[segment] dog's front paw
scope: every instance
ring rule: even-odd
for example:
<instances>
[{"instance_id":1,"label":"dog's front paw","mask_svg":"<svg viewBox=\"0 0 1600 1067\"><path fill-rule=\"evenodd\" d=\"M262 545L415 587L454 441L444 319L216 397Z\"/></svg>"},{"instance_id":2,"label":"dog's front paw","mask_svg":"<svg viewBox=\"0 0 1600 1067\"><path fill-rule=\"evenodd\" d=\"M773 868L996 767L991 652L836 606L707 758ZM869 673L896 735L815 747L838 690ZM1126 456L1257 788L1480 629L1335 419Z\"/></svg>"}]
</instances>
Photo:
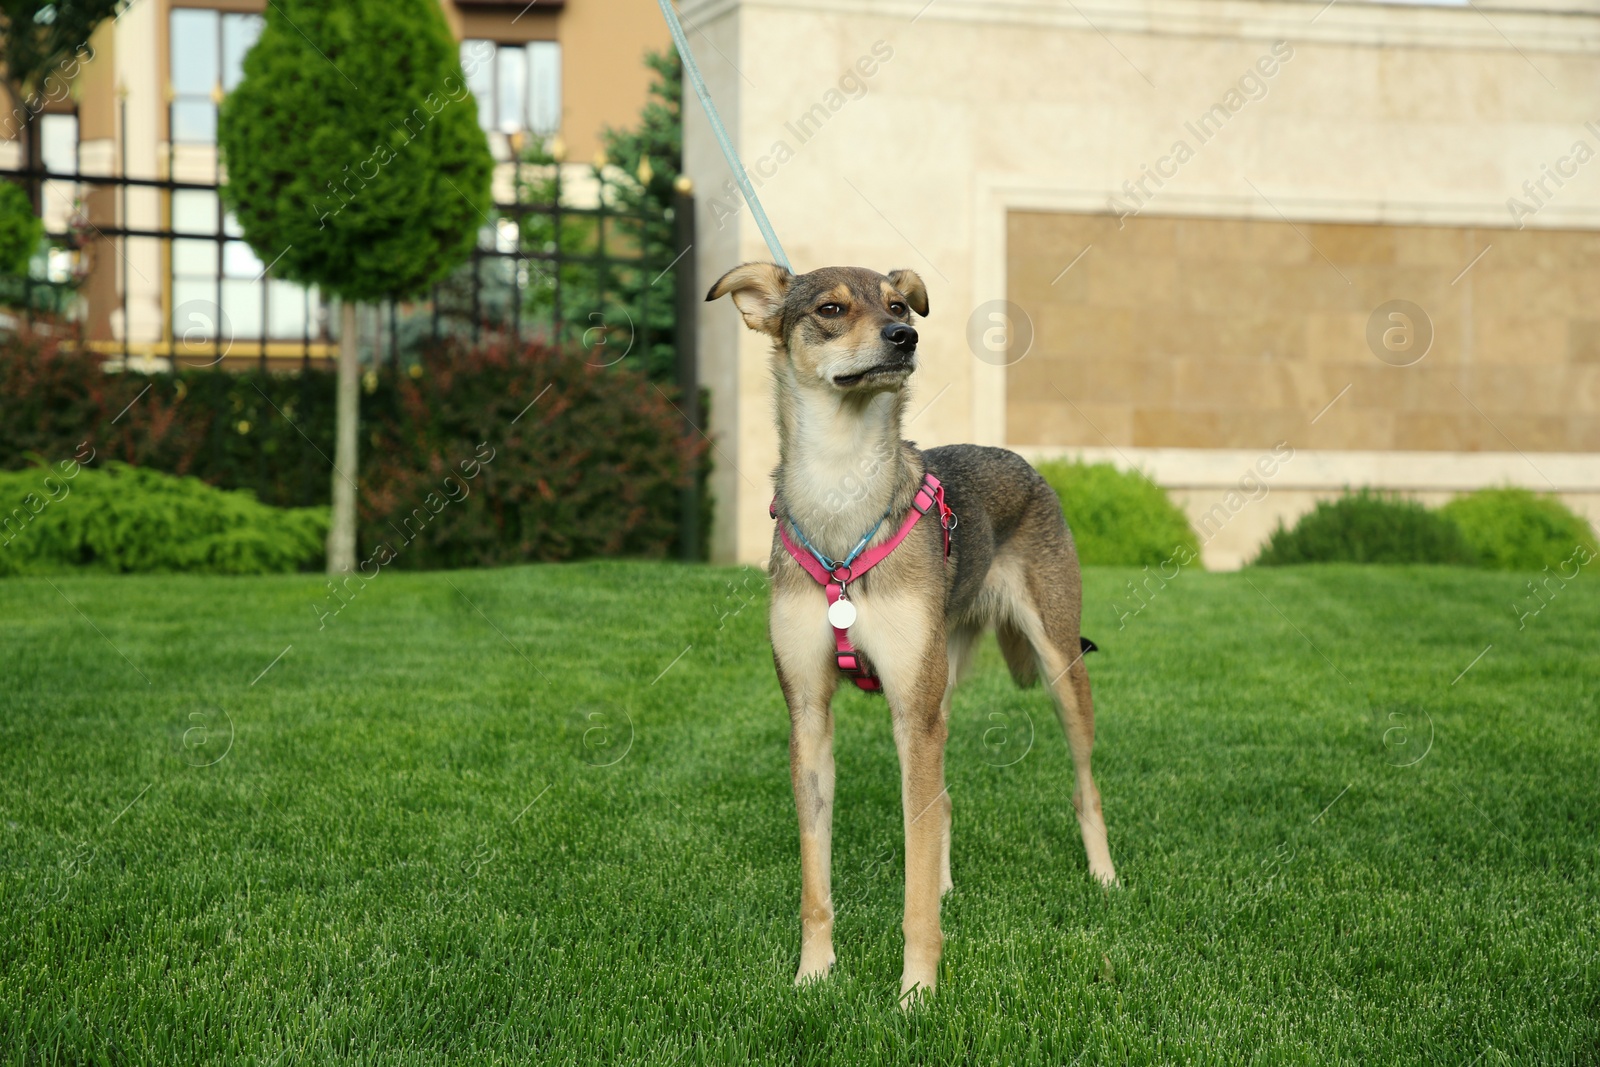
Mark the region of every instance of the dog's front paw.
<instances>
[{"instance_id":1,"label":"dog's front paw","mask_svg":"<svg viewBox=\"0 0 1600 1067\"><path fill-rule=\"evenodd\" d=\"M902 991L899 998L899 1006L904 1011L910 1011L931 998L934 991L934 985L930 982L925 984L907 977L902 979Z\"/></svg>"},{"instance_id":2,"label":"dog's front paw","mask_svg":"<svg viewBox=\"0 0 1600 1067\"><path fill-rule=\"evenodd\" d=\"M827 977L835 960L835 955L830 946L824 945L813 951L810 945L803 949L801 961L794 982L798 986L814 981L819 981Z\"/></svg>"},{"instance_id":3,"label":"dog's front paw","mask_svg":"<svg viewBox=\"0 0 1600 1067\"><path fill-rule=\"evenodd\" d=\"M937 965L927 966L914 965L908 962L903 973L899 1003L902 1010L909 1010L932 996L937 985Z\"/></svg>"}]
</instances>

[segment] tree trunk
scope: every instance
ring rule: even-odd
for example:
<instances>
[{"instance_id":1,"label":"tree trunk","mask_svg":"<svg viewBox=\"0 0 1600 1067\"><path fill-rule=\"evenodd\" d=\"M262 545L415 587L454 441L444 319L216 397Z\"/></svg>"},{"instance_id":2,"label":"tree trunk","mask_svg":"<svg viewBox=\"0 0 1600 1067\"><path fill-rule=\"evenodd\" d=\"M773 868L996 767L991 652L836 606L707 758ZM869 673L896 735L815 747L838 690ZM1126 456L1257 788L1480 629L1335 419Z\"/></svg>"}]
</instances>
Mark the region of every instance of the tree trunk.
<instances>
[{"instance_id":1,"label":"tree trunk","mask_svg":"<svg viewBox=\"0 0 1600 1067\"><path fill-rule=\"evenodd\" d=\"M7 78L0 81L12 106L13 115L20 113L21 119L15 135L22 152L21 169L29 170L43 166L40 157L40 134L36 117L20 84ZM36 217L43 217L42 183L39 178L29 177L23 181L23 187L29 196Z\"/></svg>"},{"instance_id":2,"label":"tree trunk","mask_svg":"<svg viewBox=\"0 0 1600 1067\"><path fill-rule=\"evenodd\" d=\"M41 130L38 117L30 113L24 104L25 119L20 134L26 157L24 167L30 170L43 169ZM31 177L27 179L26 188L32 202L35 216L42 219L44 214L44 204L42 178Z\"/></svg>"},{"instance_id":3,"label":"tree trunk","mask_svg":"<svg viewBox=\"0 0 1600 1067\"><path fill-rule=\"evenodd\" d=\"M332 480L332 511L327 543L327 574L334 576L354 570L356 563L356 490L358 466L359 370L357 343L356 305L345 299L341 304L341 322L337 385L335 459Z\"/></svg>"},{"instance_id":4,"label":"tree trunk","mask_svg":"<svg viewBox=\"0 0 1600 1067\"><path fill-rule=\"evenodd\" d=\"M37 156L41 138L38 129L38 116L29 102L29 94L22 92L22 86L6 77L5 84L6 98L11 100L11 115L21 114L21 123L16 130L16 140L22 151L22 170L34 170L46 164ZM45 218L45 184L37 178L22 179L22 189L26 190L30 202L34 203L34 218ZM41 100L38 105L42 111L45 106Z\"/></svg>"}]
</instances>

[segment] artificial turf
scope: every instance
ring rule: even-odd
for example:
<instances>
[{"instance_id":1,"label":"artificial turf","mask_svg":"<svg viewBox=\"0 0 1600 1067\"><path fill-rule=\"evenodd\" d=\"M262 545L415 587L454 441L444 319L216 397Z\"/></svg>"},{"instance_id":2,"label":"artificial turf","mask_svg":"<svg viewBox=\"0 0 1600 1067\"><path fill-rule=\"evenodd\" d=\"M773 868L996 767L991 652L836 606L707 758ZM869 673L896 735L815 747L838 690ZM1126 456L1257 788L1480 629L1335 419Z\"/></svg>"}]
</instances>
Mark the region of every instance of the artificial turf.
<instances>
[{"instance_id":1,"label":"artificial turf","mask_svg":"<svg viewBox=\"0 0 1600 1067\"><path fill-rule=\"evenodd\" d=\"M899 776L885 704L852 691L837 698L836 970L824 984L792 988L799 944L797 834L787 769L787 723L765 640L765 584L758 571L641 563L600 563L451 573L383 573L330 618L320 578L12 578L0 592L0 1063L506 1063L1599 1064L1600 578L1582 573L1530 617L1527 576L1435 568L1330 567L1181 575L1132 614L1127 571L1090 569L1086 621L1098 714L1096 766L1122 889L1105 892L1089 879L1073 813L1066 746L1043 692L1014 690L991 641L955 704L947 765L954 810L954 885L943 909L946 950L938 994L917 1011L898 1010L902 854Z\"/></svg>"}]
</instances>

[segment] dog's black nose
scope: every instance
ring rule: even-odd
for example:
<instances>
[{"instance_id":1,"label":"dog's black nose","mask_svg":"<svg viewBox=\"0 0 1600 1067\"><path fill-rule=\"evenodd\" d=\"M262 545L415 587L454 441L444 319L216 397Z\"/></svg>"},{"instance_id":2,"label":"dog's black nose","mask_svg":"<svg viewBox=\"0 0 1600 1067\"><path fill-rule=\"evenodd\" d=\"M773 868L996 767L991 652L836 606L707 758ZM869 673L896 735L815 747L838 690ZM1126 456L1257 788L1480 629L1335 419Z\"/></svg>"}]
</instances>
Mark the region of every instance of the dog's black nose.
<instances>
[{"instance_id":1,"label":"dog's black nose","mask_svg":"<svg viewBox=\"0 0 1600 1067\"><path fill-rule=\"evenodd\" d=\"M901 352L908 352L916 347L918 336L916 329L906 324L895 322L884 327L882 331L883 338Z\"/></svg>"}]
</instances>

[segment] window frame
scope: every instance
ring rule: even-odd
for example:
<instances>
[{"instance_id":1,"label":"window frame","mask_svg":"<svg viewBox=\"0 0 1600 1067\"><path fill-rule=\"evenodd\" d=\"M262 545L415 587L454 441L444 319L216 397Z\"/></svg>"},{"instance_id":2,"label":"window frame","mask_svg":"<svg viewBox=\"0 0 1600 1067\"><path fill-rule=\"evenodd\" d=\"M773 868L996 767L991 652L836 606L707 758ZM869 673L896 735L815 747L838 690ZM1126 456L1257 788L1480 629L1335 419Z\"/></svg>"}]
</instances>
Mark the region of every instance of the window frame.
<instances>
[{"instance_id":1,"label":"window frame","mask_svg":"<svg viewBox=\"0 0 1600 1067\"><path fill-rule=\"evenodd\" d=\"M242 61L261 33L265 20L262 14L206 7L175 6L168 11L166 84L168 104L167 138L171 144L216 146L217 136L217 114L222 96L236 86L242 75ZM178 23L208 18L212 21L209 62L215 73L213 84L204 90L197 88L179 89ZM207 109L208 135L203 137L179 136L179 113L190 108ZM233 33L245 26L253 26L253 32L231 41L236 44L244 41L244 47L238 50L239 69L229 69L230 26Z\"/></svg>"},{"instance_id":2,"label":"window frame","mask_svg":"<svg viewBox=\"0 0 1600 1067\"><path fill-rule=\"evenodd\" d=\"M560 134L562 122L562 43L553 40L501 41L490 38L463 38L458 47L467 85L477 103L479 127L487 133L508 136L519 134L543 137ZM518 54L520 61L520 124L507 127L502 118L504 95L505 66L501 61L502 52L509 49ZM482 54L483 46L488 46L488 55Z\"/></svg>"}]
</instances>

